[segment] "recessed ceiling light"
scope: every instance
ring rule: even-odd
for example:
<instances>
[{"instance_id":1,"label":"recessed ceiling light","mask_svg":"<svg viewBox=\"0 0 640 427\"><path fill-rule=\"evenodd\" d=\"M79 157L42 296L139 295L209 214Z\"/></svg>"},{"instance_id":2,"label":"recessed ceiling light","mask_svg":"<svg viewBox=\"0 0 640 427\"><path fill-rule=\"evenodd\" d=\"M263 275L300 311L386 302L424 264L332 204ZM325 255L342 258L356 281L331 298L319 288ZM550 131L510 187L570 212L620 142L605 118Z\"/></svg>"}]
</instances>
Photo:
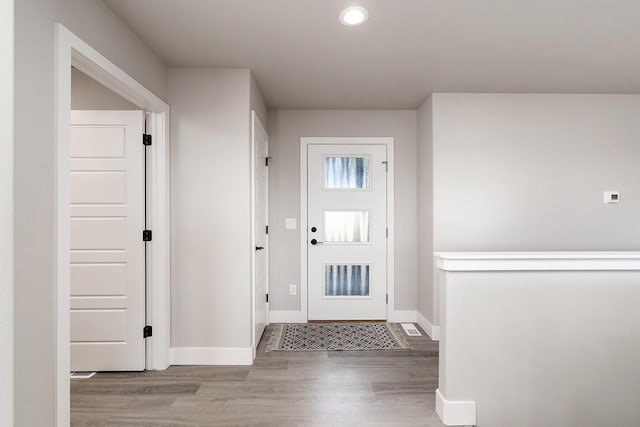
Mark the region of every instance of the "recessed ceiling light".
<instances>
[{"instance_id":1,"label":"recessed ceiling light","mask_svg":"<svg viewBox=\"0 0 640 427\"><path fill-rule=\"evenodd\" d=\"M355 26L360 25L367 21L368 17L368 12L365 8L357 6L345 8L340 14L339 17L340 21L343 25L350 26Z\"/></svg>"}]
</instances>

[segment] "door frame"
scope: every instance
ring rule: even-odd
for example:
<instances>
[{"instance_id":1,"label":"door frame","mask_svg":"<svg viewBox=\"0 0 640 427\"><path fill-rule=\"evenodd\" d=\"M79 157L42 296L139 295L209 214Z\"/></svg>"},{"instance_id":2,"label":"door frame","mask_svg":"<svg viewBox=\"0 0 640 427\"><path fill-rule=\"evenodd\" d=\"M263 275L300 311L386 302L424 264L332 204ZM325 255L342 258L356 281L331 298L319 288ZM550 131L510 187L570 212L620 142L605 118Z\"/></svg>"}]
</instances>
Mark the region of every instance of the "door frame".
<instances>
[{"instance_id":1,"label":"door frame","mask_svg":"<svg viewBox=\"0 0 640 427\"><path fill-rule=\"evenodd\" d=\"M154 329L154 334L146 343L146 369L166 369L169 365L170 327L170 265L169 146L169 105L143 86L112 62L58 22L55 29L56 43L56 91L55 96L56 120L56 174L54 260L56 355L55 389L56 403L55 426L66 427L70 422L70 267L70 210L69 206L71 111L71 67L73 66L150 114L146 129L153 135L153 147L148 154L147 191L148 196L147 215L154 233L154 240L148 244L147 257L147 320Z\"/></svg>"},{"instance_id":2,"label":"door frame","mask_svg":"<svg viewBox=\"0 0 640 427\"><path fill-rule=\"evenodd\" d=\"M388 172L387 177L387 225L389 232L387 243L387 292L388 296L387 311L387 319L395 319L394 292L395 288L394 277L394 238L395 234L394 213L394 137L301 137L300 142L300 225L299 229L300 245L300 322L304 323L308 322L308 245L307 241L308 215L308 178L307 174L308 164L308 145L385 145L387 149Z\"/></svg>"},{"instance_id":3,"label":"door frame","mask_svg":"<svg viewBox=\"0 0 640 427\"><path fill-rule=\"evenodd\" d=\"M251 289L252 311L251 321L252 337L252 347L253 357L255 360L256 354L256 345L259 337L256 337L255 317L256 309L255 290L256 286L255 275L255 264L256 260L254 247L256 246L255 223L255 192L255 126L258 122L266 132L266 128L259 117L253 109L251 112L251 222L251 283ZM269 234L265 235L265 290L268 295L269 292ZM266 224L269 225L269 169L267 164L265 201L266 207ZM269 303L267 300L266 305L266 325L269 325ZM267 141L267 155L269 155L269 141Z\"/></svg>"},{"instance_id":4,"label":"door frame","mask_svg":"<svg viewBox=\"0 0 640 427\"><path fill-rule=\"evenodd\" d=\"M0 341L2 345L0 349L0 416L0 425L14 426L14 306L14 291L13 270L14 243L13 231L14 201L13 178L14 112L14 4L13 0L0 0Z\"/></svg>"}]
</instances>

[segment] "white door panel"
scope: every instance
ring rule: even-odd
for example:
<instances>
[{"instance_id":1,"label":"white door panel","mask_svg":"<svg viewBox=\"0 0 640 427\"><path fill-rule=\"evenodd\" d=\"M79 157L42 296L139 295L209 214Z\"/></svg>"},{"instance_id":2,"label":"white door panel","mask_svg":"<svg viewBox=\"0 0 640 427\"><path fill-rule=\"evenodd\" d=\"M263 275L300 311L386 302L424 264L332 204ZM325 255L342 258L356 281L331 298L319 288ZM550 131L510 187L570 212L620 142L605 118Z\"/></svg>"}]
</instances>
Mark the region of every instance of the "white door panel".
<instances>
[{"instance_id":1,"label":"white door panel","mask_svg":"<svg viewBox=\"0 0 640 427\"><path fill-rule=\"evenodd\" d=\"M85 310L76 308L71 313L71 325L70 336L72 342L81 343L94 343L98 342L111 343L126 343L126 311L123 309L94 309Z\"/></svg>"},{"instance_id":2,"label":"white door panel","mask_svg":"<svg viewBox=\"0 0 640 427\"><path fill-rule=\"evenodd\" d=\"M254 180L253 199L253 232L255 248L254 262L253 317L253 337L254 355L267 323L268 313L268 306L265 298L268 291L268 236L266 232L268 213L268 168L266 162L268 155L268 145L269 137L264 127L256 114L252 111L253 176Z\"/></svg>"},{"instance_id":3,"label":"white door panel","mask_svg":"<svg viewBox=\"0 0 640 427\"><path fill-rule=\"evenodd\" d=\"M126 263L107 263L91 264L93 263L82 264L76 263L71 266L70 277L71 275L71 294L78 296L96 297L103 296L120 296L124 297L126 294L126 279L127 267Z\"/></svg>"},{"instance_id":4,"label":"white door panel","mask_svg":"<svg viewBox=\"0 0 640 427\"><path fill-rule=\"evenodd\" d=\"M308 268L308 320L351 320L386 319L386 243L387 212L386 205L386 145L308 145L308 193L307 207L308 217L307 244Z\"/></svg>"},{"instance_id":5,"label":"white door panel","mask_svg":"<svg viewBox=\"0 0 640 427\"><path fill-rule=\"evenodd\" d=\"M126 204L126 174L124 171L120 172L76 172L71 172L70 185L70 200L72 204L75 203L89 204L93 203L110 204Z\"/></svg>"},{"instance_id":6,"label":"white door panel","mask_svg":"<svg viewBox=\"0 0 640 427\"><path fill-rule=\"evenodd\" d=\"M145 257L142 233L144 226L144 147L142 143L144 116L142 111L72 111L70 196L71 200L71 263L70 267L71 289L71 371L135 371L145 369L145 343L142 335L145 322Z\"/></svg>"},{"instance_id":7,"label":"white door panel","mask_svg":"<svg viewBox=\"0 0 640 427\"><path fill-rule=\"evenodd\" d=\"M98 250L103 249L127 251L126 226L127 218L71 218L71 250Z\"/></svg>"},{"instance_id":8,"label":"white door panel","mask_svg":"<svg viewBox=\"0 0 640 427\"><path fill-rule=\"evenodd\" d=\"M98 128L90 127L76 127L71 129L71 141L70 150L72 158L125 158L126 134L126 129L119 127L102 127Z\"/></svg>"}]
</instances>

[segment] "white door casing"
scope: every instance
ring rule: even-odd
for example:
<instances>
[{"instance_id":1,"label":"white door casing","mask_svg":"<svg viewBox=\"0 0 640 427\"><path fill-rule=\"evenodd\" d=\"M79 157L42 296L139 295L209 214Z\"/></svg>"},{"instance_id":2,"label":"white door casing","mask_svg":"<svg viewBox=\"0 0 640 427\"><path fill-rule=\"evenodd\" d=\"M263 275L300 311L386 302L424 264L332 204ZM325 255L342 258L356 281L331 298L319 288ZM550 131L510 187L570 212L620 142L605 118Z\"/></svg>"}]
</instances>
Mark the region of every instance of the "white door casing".
<instances>
[{"instance_id":1,"label":"white door casing","mask_svg":"<svg viewBox=\"0 0 640 427\"><path fill-rule=\"evenodd\" d=\"M306 230L308 305L308 320L370 320L387 318L387 145L311 144L307 146L307 219Z\"/></svg>"},{"instance_id":2,"label":"white door casing","mask_svg":"<svg viewBox=\"0 0 640 427\"><path fill-rule=\"evenodd\" d=\"M252 334L254 358L258 344L268 321L268 305L266 298L268 291L268 236L266 228L268 224L268 150L269 137L262 123L256 113L252 110L252 156L253 190L252 210L253 226L252 232L254 249L253 254L253 287L252 291L253 307L253 329Z\"/></svg>"},{"instance_id":3,"label":"white door casing","mask_svg":"<svg viewBox=\"0 0 640 427\"><path fill-rule=\"evenodd\" d=\"M144 147L142 143L144 116L143 111L72 111L71 116L70 176L71 253L70 274L71 296L70 307L71 371L139 371L145 369L145 342L143 336L145 321L145 251L142 233L145 224L144 165Z\"/></svg>"}]
</instances>

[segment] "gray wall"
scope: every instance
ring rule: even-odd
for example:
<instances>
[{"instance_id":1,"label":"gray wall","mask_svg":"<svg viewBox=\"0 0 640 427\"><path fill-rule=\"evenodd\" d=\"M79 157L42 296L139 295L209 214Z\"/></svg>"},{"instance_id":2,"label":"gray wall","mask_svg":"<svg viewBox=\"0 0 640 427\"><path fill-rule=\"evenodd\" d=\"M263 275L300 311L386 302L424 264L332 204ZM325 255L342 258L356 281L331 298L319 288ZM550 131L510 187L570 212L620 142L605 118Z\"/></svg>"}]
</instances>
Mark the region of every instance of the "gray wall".
<instances>
[{"instance_id":1,"label":"gray wall","mask_svg":"<svg viewBox=\"0 0 640 427\"><path fill-rule=\"evenodd\" d=\"M601 250L640 250L640 194L638 190L640 181L640 95L626 95L434 94L433 99L434 167L434 246L436 251ZM604 190L619 190L622 198L619 205L603 205Z\"/></svg>"},{"instance_id":2,"label":"gray wall","mask_svg":"<svg viewBox=\"0 0 640 427\"><path fill-rule=\"evenodd\" d=\"M71 106L72 110L141 110L139 107L125 99L108 88L82 72L72 67Z\"/></svg>"},{"instance_id":3,"label":"gray wall","mask_svg":"<svg viewBox=\"0 0 640 427\"><path fill-rule=\"evenodd\" d=\"M299 230L284 230L285 218L297 218L299 225L300 201L299 163L300 159L300 138L314 136L395 136L395 261L395 310L416 310L417 288L416 190L417 162L416 111L397 110L391 111L369 110L271 110L269 118L270 154L273 158L270 169L270 310L300 310L300 292L295 296L289 296L288 284L300 284L300 265Z\"/></svg>"},{"instance_id":4,"label":"gray wall","mask_svg":"<svg viewBox=\"0 0 640 427\"><path fill-rule=\"evenodd\" d=\"M15 3L15 80L14 205L15 221L14 230L15 336L20 337L15 343L15 426L51 426L54 421L55 328L54 297L54 227L55 119L54 102L55 22L61 22L160 97L166 98L166 69L160 60L99 0L20 0Z\"/></svg>"},{"instance_id":5,"label":"gray wall","mask_svg":"<svg viewBox=\"0 0 640 427\"><path fill-rule=\"evenodd\" d=\"M417 214L418 250L418 283L417 287L418 303L418 312L433 324L434 320L434 311L433 260L433 112L432 99L430 96L417 111L417 139L418 143L417 152L418 165L417 178Z\"/></svg>"},{"instance_id":6,"label":"gray wall","mask_svg":"<svg viewBox=\"0 0 640 427\"><path fill-rule=\"evenodd\" d=\"M250 110L253 108L265 115L267 110L255 85L252 91L250 71L245 69L169 69L169 101L172 108L171 125L171 191L172 273L171 316L172 324L171 347L249 347L251 343L251 272L250 163Z\"/></svg>"}]
</instances>

